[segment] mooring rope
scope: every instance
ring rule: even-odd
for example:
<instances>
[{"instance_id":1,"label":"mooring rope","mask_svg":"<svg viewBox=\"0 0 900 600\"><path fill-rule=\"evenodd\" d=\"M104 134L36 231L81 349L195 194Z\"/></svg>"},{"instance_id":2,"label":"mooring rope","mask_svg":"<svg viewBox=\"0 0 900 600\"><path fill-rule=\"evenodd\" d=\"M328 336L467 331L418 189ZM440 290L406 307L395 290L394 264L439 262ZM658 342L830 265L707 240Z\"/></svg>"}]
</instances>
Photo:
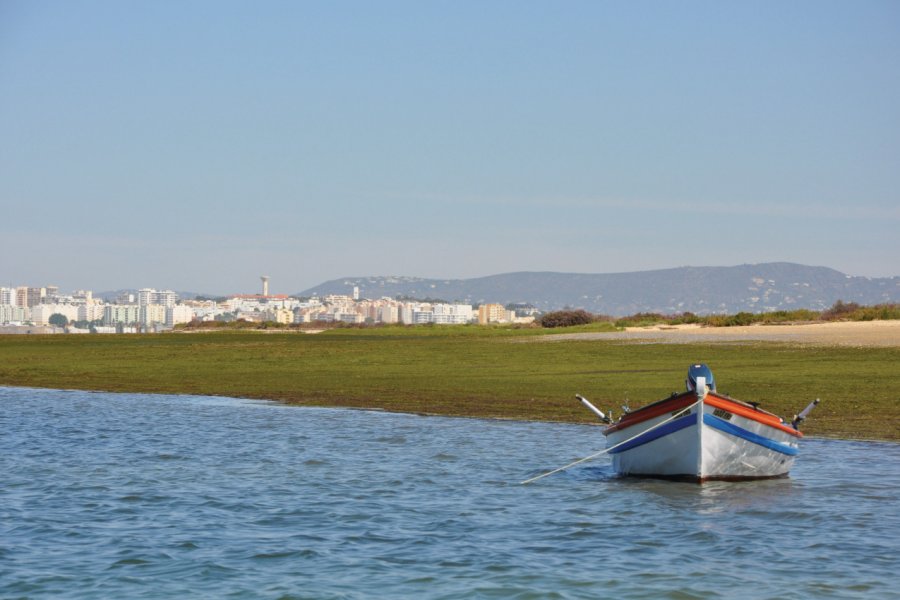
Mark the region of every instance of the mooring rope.
<instances>
[{"instance_id":1,"label":"mooring rope","mask_svg":"<svg viewBox=\"0 0 900 600\"><path fill-rule=\"evenodd\" d=\"M669 422L684 415L684 411L692 409L701 403L702 399L697 401L693 404L677 411L669 418L647 429L642 431L631 437L610 447L561 467L521 482L521 485L528 484L548 476L565 470L576 465L593 459L609 452Z\"/></svg>"}]
</instances>

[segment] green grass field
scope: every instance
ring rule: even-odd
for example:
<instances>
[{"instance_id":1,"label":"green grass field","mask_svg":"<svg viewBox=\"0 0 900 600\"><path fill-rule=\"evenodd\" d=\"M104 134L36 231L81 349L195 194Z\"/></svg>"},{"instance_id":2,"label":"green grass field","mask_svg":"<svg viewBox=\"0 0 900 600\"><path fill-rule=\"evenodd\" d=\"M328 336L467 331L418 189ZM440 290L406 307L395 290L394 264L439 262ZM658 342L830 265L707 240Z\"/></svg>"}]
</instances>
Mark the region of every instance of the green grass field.
<instances>
[{"instance_id":1,"label":"green grass field","mask_svg":"<svg viewBox=\"0 0 900 600\"><path fill-rule=\"evenodd\" d=\"M370 408L432 414L594 423L595 418L574 399L575 392L583 394L604 410L612 408L617 415L627 396L633 409L681 389L690 362L707 362L714 371L720 391L742 400L762 402L762 407L788 418L818 396L823 402L804 427L808 434L852 438L900 440L900 348L859 348L786 345L773 343L711 344L640 344L617 341L534 342L541 330L464 327L338 329L314 335L294 333L231 332L147 335L14 335L0 336L0 385L117 391L203 394L274 399L297 404Z\"/></svg>"}]
</instances>

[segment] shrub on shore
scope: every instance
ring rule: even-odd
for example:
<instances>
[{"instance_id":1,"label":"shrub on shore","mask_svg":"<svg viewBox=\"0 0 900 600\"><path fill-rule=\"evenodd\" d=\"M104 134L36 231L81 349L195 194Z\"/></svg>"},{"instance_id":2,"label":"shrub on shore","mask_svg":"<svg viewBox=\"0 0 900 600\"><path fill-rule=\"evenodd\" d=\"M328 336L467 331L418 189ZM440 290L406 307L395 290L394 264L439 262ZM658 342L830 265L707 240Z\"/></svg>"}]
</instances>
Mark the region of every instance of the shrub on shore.
<instances>
[{"instance_id":1,"label":"shrub on shore","mask_svg":"<svg viewBox=\"0 0 900 600\"><path fill-rule=\"evenodd\" d=\"M871 306L864 306L851 302L845 303L839 300L831 308L821 311L802 309L787 311L782 310L764 313L752 313L744 311L731 315L716 315L698 316L689 312L672 315L664 315L652 313L640 313L615 320L617 327L636 327L654 325L696 324L712 327L744 326L758 324L801 323L839 321L900 320L900 304L882 304Z\"/></svg>"},{"instance_id":2,"label":"shrub on shore","mask_svg":"<svg viewBox=\"0 0 900 600\"><path fill-rule=\"evenodd\" d=\"M893 320L900 319L900 304L881 304L870 306L862 306L853 302L844 303L839 299L832 307L821 314L821 319L827 321L837 321L841 320L852 321Z\"/></svg>"},{"instance_id":3,"label":"shrub on shore","mask_svg":"<svg viewBox=\"0 0 900 600\"><path fill-rule=\"evenodd\" d=\"M550 312L545 314L539 319L539 324L545 328L567 327L590 324L595 321L595 316L584 310L566 310Z\"/></svg>"}]
</instances>

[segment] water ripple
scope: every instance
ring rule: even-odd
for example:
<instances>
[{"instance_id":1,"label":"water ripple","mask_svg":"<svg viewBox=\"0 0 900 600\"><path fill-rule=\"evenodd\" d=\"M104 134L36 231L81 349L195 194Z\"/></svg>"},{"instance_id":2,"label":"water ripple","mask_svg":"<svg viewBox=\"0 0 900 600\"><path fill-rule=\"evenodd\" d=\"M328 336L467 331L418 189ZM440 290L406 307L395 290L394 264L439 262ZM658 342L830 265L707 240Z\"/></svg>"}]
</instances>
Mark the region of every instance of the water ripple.
<instances>
[{"instance_id":1,"label":"water ripple","mask_svg":"<svg viewBox=\"0 0 900 600\"><path fill-rule=\"evenodd\" d=\"M758 482L693 484L617 478L602 459L523 487L517 482L598 450L604 444L597 427L422 417L375 412L299 408L225 398L124 395L0 387L0 597L55 598L269 598L273 599L448 598L895 598L900 551L900 445L806 439L791 479Z\"/></svg>"}]
</instances>

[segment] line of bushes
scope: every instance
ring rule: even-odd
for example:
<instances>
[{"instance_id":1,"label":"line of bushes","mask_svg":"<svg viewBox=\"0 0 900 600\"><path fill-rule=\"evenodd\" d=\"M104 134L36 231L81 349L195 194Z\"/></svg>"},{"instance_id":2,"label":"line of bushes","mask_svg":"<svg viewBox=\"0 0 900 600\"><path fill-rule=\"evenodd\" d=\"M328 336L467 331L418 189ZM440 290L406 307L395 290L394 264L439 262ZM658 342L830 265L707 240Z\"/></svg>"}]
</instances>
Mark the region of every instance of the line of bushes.
<instances>
[{"instance_id":1,"label":"line of bushes","mask_svg":"<svg viewBox=\"0 0 900 600\"><path fill-rule=\"evenodd\" d=\"M183 331L214 330L266 330L270 329L281 330L294 330L311 329L334 328L340 324L319 322L299 324L290 324L280 323L273 321L266 321L260 322L241 319L230 321L206 321L194 320L190 322L176 325L174 329Z\"/></svg>"},{"instance_id":2,"label":"line of bushes","mask_svg":"<svg viewBox=\"0 0 900 600\"><path fill-rule=\"evenodd\" d=\"M810 322L894 320L900 320L900 304L881 304L870 306L863 306L856 303L838 300L831 308L821 311L802 309L761 313L740 312L730 315L713 315L699 316L690 312L671 315L644 312L620 318L615 318L604 315L594 315L582 310L558 311L546 314L537 321L544 328L583 325L588 323L605 322L613 323L617 327L636 327L658 325L696 324L714 327L723 327L747 325Z\"/></svg>"}]
</instances>

